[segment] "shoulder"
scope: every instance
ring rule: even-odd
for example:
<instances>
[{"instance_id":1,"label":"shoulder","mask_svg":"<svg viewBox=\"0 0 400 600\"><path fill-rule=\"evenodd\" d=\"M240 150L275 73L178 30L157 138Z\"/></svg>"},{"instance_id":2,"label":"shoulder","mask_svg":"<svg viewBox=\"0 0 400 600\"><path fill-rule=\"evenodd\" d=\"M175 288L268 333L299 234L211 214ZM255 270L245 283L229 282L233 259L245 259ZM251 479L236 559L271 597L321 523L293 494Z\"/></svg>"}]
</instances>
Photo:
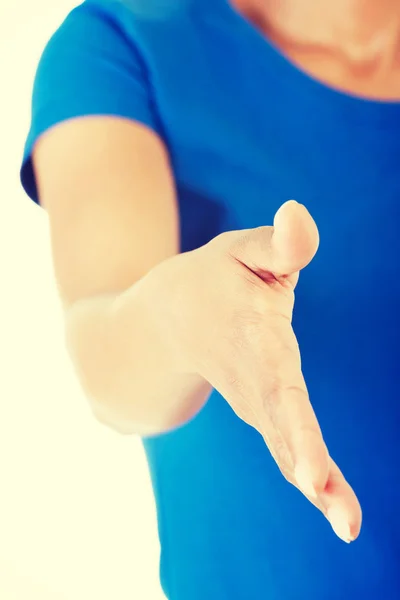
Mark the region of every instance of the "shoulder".
<instances>
[{"instance_id":1,"label":"shoulder","mask_svg":"<svg viewBox=\"0 0 400 600\"><path fill-rule=\"evenodd\" d=\"M128 47L135 50L148 48L151 54L155 52L159 53L167 45L179 46L181 35L191 35L190 30L196 29L195 20L191 18L194 12L198 13L202 6L203 0L85 0L69 12L51 38L51 45L65 46L74 45L76 41L79 46L84 41L89 44L102 40L100 45L105 53L116 45Z\"/></svg>"},{"instance_id":2,"label":"shoulder","mask_svg":"<svg viewBox=\"0 0 400 600\"><path fill-rule=\"evenodd\" d=\"M86 0L74 10L90 13L99 13L121 22L141 24L158 23L167 23L187 17L196 6L201 6L201 0Z\"/></svg>"}]
</instances>

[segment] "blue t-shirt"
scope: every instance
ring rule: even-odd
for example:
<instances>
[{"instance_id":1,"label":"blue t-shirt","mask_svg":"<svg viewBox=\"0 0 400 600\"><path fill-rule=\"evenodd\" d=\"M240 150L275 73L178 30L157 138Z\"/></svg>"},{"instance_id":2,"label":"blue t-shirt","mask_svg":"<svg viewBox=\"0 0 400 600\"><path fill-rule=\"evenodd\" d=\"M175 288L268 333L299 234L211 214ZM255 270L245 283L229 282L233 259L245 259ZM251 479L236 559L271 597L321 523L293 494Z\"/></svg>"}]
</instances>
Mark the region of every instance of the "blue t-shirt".
<instances>
[{"instance_id":1,"label":"blue t-shirt","mask_svg":"<svg viewBox=\"0 0 400 600\"><path fill-rule=\"evenodd\" d=\"M33 144L44 131L60 121L83 115L116 115L142 122L157 132L169 149L179 198L183 252L198 247L223 231L272 224L275 211L290 197L306 205L319 226L321 242L317 256L302 274L297 289L293 325L301 348L303 369L313 404L332 455L356 491L363 509L363 528L359 539L348 546L338 539L323 516L293 487L284 480L259 434L239 419L217 391L194 419L176 431L143 440L156 496L161 547L161 581L169 600L394 600L400 598L400 363L398 334L400 329L400 103L362 100L318 83L287 60L225 0L88 0L72 11L46 47L38 69L34 88L32 121L22 166L22 183L33 200L38 200L30 158Z\"/></svg>"}]
</instances>

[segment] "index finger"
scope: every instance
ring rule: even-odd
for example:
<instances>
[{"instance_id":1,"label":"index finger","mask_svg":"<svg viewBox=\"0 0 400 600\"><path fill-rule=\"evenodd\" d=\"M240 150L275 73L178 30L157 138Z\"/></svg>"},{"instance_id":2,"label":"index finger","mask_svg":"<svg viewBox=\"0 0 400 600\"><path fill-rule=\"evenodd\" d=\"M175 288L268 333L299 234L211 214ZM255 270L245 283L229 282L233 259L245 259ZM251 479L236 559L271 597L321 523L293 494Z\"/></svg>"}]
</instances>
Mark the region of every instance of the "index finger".
<instances>
[{"instance_id":1,"label":"index finger","mask_svg":"<svg viewBox=\"0 0 400 600\"><path fill-rule=\"evenodd\" d=\"M291 460L292 476L302 491L314 498L325 488L328 478L330 464L328 451L316 416L311 403L302 371L300 355L297 341L289 320L283 319L273 336L273 330L269 329L269 355L266 359L267 371L261 382L261 409L263 414L258 416L265 427L267 436L272 440L276 439L284 441ZM273 455L275 449L271 448Z\"/></svg>"}]
</instances>

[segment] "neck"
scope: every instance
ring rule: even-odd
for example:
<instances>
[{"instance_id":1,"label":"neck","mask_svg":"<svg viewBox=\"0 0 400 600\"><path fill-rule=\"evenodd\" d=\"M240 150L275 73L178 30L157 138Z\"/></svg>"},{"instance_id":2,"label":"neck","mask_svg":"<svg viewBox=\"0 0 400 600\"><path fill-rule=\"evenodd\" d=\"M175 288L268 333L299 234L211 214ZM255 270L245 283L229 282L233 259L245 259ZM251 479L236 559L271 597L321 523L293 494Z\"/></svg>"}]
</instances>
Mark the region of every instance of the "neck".
<instances>
[{"instance_id":1,"label":"neck","mask_svg":"<svg viewBox=\"0 0 400 600\"><path fill-rule=\"evenodd\" d=\"M234 4L262 27L268 30L273 29L286 38L296 43L319 46L342 52L352 61L359 62L374 60L379 56L384 59L389 55L393 56L394 50L398 48L400 37L400 4L398 0L231 0Z\"/></svg>"}]
</instances>

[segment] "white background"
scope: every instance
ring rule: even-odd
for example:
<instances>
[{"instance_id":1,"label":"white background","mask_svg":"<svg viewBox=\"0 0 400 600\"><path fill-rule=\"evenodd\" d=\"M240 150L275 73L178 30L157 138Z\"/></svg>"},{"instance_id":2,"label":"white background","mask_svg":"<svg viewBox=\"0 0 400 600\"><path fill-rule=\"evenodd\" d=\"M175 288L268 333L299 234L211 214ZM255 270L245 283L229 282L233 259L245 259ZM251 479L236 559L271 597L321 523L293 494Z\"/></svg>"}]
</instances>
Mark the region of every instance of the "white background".
<instances>
[{"instance_id":1,"label":"white background","mask_svg":"<svg viewBox=\"0 0 400 600\"><path fill-rule=\"evenodd\" d=\"M32 82L39 57L47 40L75 3L71 0L14 0L0 5L0 600L163 600L158 579L159 548L154 505L146 463L140 442L137 438L120 436L95 421L81 392L63 346L62 315L55 287L46 214L26 197L20 186L18 176L22 150L29 123Z\"/></svg>"}]
</instances>

